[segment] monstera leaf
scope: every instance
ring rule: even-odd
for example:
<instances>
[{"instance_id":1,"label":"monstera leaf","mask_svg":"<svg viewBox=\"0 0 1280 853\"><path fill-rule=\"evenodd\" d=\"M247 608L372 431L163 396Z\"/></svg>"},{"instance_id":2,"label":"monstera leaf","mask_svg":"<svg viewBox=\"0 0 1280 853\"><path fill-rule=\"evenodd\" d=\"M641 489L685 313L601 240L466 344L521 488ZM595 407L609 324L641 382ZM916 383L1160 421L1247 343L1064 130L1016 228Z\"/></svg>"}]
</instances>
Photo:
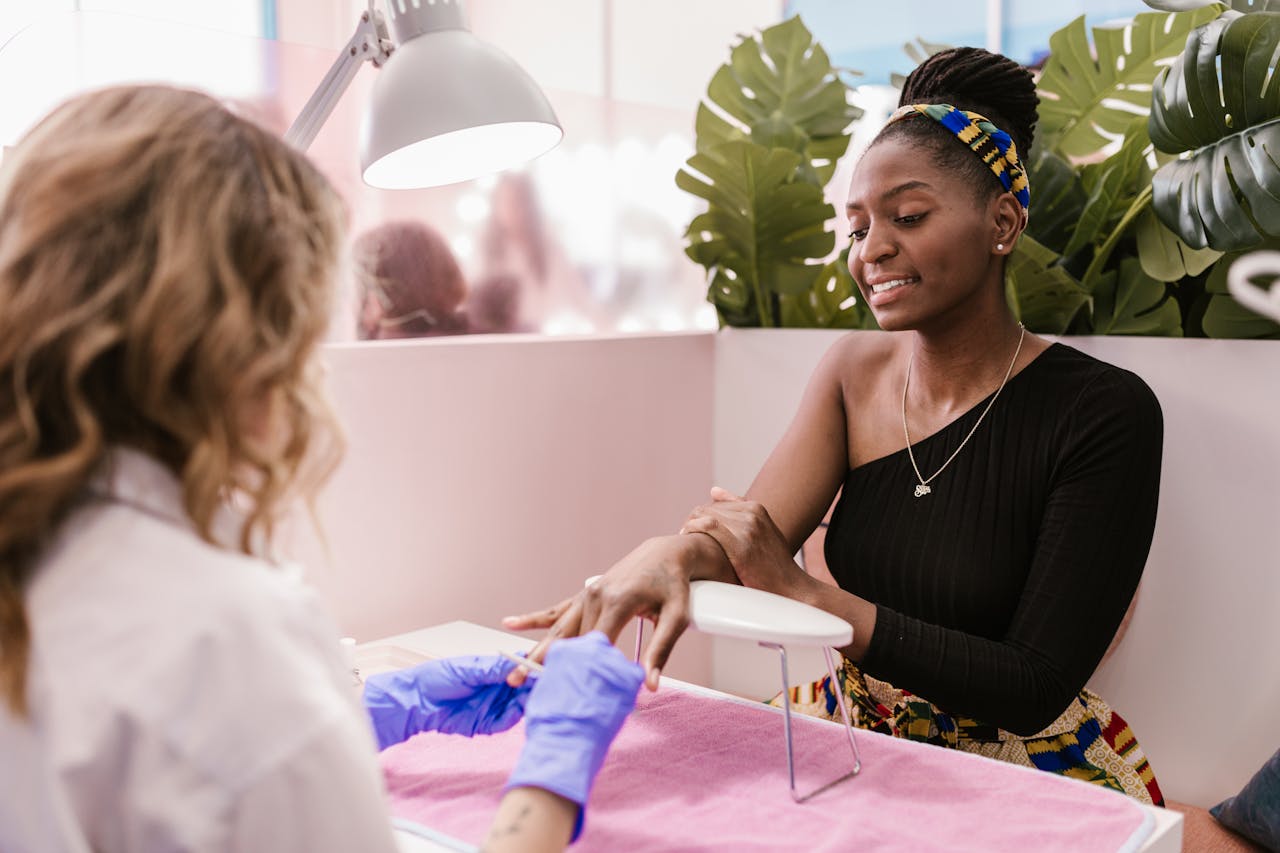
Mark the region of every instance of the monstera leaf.
<instances>
[{"instance_id":1,"label":"monstera leaf","mask_svg":"<svg viewBox=\"0 0 1280 853\"><path fill-rule=\"evenodd\" d=\"M790 150L736 140L712 147L691 157L675 179L681 188L707 201L709 210L693 219L686 232L688 256L709 269L711 278L708 297L720 311L721 321L734 325L778 325L778 295L802 293L812 288L825 266L808 260L826 257L834 247L834 234L824 229L826 221L834 217L834 208L823 199L823 189L797 177L802 155Z\"/></svg>"},{"instance_id":2,"label":"monstera leaf","mask_svg":"<svg viewBox=\"0 0 1280 853\"><path fill-rule=\"evenodd\" d=\"M1130 229L1151 206L1151 172L1146 160L1146 153L1149 146L1143 120L1134 118L1127 130L1121 148L1104 162L1083 167L1082 182L1089 195L1076 230L1063 255L1069 255L1086 246L1092 246L1092 256L1079 281L1088 293L1094 293L1111 265L1111 256L1123 239L1130 235Z\"/></svg>"},{"instance_id":3,"label":"monstera leaf","mask_svg":"<svg viewBox=\"0 0 1280 853\"><path fill-rule=\"evenodd\" d=\"M1028 168L1028 179L1035 192L1034 215L1029 218L1026 234L1044 246L1058 253L1063 251L1075 231L1088 197L1083 185L1080 174L1072 165L1051 150L1037 147Z\"/></svg>"},{"instance_id":4,"label":"monstera leaf","mask_svg":"<svg viewBox=\"0 0 1280 853\"><path fill-rule=\"evenodd\" d=\"M1269 237L1280 237L1280 80L1272 73L1273 57L1280 48L1280 13L1262 12L1244 15L1228 12L1193 35L1181 56L1157 78L1149 126L1151 138L1158 149L1170 153L1193 151L1189 157L1164 164L1153 178L1154 208L1161 221L1191 247L1233 251L1254 247Z\"/></svg>"},{"instance_id":5,"label":"monstera leaf","mask_svg":"<svg viewBox=\"0 0 1280 853\"><path fill-rule=\"evenodd\" d=\"M1205 282L1205 289L1209 296L1209 302L1201 322L1205 333L1212 338L1265 338L1280 339L1280 325L1268 318L1254 312L1239 303L1229 292L1227 281L1228 270L1233 263L1248 252L1226 254L1210 273ZM1273 250L1280 249L1280 245L1268 243L1261 247Z\"/></svg>"},{"instance_id":6,"label":"monstera leaf","mask_svg":"<svg viewBox=\"0 0 1280 853\"><path fill-rule=\"evenodd\" d=\"M1152 8L1165 11L1183 11L1211 5L1224 6L1229 9L1243 13L1259 11L1280 11L1280 0L1145 0L1146 4Z\"/></svg>"},{"instance_id":7,"label":"monstera leaf","mask_svg":"<svg viewBox=\"0 0 1280 853\"><path fill-rule=\"evenodd\" d=\"M1156 280L1173 283L1186 276L1195 276L1202 273L1222 257L1222 253L1211 249L1192 249L1158 219L1153 210L1149 209L1141 214L1135 224L1135 234L1139 259L1144 272Z\"/></svg>"},{"instance_id":8,"label":"monstera leaf","mask_svg":"<svg viewBox=\"0 0 1280 853\"><path fill-rule=\"evenodd\" d=\"M921 64L932 55L953 48L949 43L931 42L917 36L913 41L903 44L903 50L912 63L913 67ZM895 72L890 72L890 85L900 91L905 88L906 75Z\"/></svg>"},{"instance_id":9,"label":"monstera leaf","mask_svg":"<svg viewBox=\"0 0 1280 853\"><path fill-rule=\"evenodd\" d=\"M1143 174L1145 150L1149 144L1143 119L1131 119L1120 149L1102 162L1085 166L1081 173L1081 181L1088 195L1074 230L1063 254L1069 256L1104 237L1131 206L1140 189L1136 185Z\"/></svg>"},{"instance_id":10,"label":"monstera leaf","mask_svg":"<svg viewBox=\"0 0 1280 853\"><path fill-rule=\"evenodd\" d=\"M1015 315L1030 331L1048 334L1062 334L1066 332L1074 316L1088 299L1088 295L1076 279L1059 264L1061 257L1056 253L1025 234L1019 240L1010 258L1006 273L1006 298Z\"/></svg>"},{"instance_id":11,"label":"monstera leaf","mask_svg":"<svg viewBox=\"0 0 1280 853\"><path fill-rule=\"evenodd\" d=\"M1092 49L1082 16L1050 37L1050 54L1037 88L1040 95L1038 136L1069 159L1089 156L1123 133L1135 115L1143 113L1150 108L1150 88L1160 63L1174 57L1183 46L1190 31L1218 15L1218 6L1178 13L1144 13L1137 15L1128 27L1121 29L1094 28Z\"/></svg>"},{"instance_id":12,"label":"monstera leaf","mask_svg":"<svg viewBox=\"0 0 1280 853\"><path fill-rule=\"evenodd\" d=\"M813 288L805 293L780 296L782 325L790 327L861 329L879 329L874 316L864 301L848 269L846 249L838 258L825 266Z\"/></svg>"},{"instance_id":13,"label":"monstera leaf","mask_svg":"<svg viewBox=\"0 0 1280 853\"><path fill-rule=\"evenodd\" d=\"M846 152L850 137L846 130L863 112L846 101L847 88L824 50L797 16L762 31L758 38L749 35L732 48L730 60L715 73L708 87L708 99L718 108L719 114L705 103L699 104L695 124L699 152L726 142L746 139L765 146L789 148L805 156L804 166L812 163L812 173L805 177L823 187L834 174L837 160Z\"/></svg>"},{"instance_id":14,"label":"monstera leaf","mask_svg":"<svg viewBox=\"0 0 1280 853\"><path fill-rule=\"evenodd\" d=\"M1145 274L1137 258L1125 258L1113 269L1104 274L1093 291L1092 327L1095 334L1124 335L1142 335L1180 337L1182 333L1182 316L1177 302L1171 298L1165 284Z\"/></svg>"}]
</instances>

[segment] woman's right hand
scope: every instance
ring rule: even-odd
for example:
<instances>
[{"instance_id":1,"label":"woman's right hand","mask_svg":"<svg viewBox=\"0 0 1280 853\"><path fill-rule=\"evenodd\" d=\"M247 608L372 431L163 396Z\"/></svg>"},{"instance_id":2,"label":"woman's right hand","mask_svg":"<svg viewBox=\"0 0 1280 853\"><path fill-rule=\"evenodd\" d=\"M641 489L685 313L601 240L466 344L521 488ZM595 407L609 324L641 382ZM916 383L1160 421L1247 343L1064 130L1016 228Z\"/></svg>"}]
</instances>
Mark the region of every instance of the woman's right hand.
<instances>
[{"instance_id":1,"label":"woman's right hand","mask_svg":"<svg viewBox=\"0 0 1280 853\"><path fill-rule=\"evenodd\" d=\"M602 633L593 632L581 637L559 642L548 653L546 669L537 675L525 707L526 742L506 787L539 787L577 804L580 809L571 841L576 840L583 823L582 815L597 774L605 760L606 753L634 706L643 677L641 668L627 659Z\"/></svg>"},{"instance_id":2,"label":"woman's right hand","mask_svg":"<svg viewBox=\"0 0 1280 853\"><path fill-rule=\"evenodd\" d=\"M708 568L720 563L720 573L733 573L719 546L707 536L676 535L648 539L617 563L595 582L575 595L547 609L503 619L504 627L514 630L550 629L529 654L529 660L541 661L551 643L560 638L579 636L594 630L604 633L614 643L624 627L635 617L647 618L656 625L642 659L645 672L645 682L650 690L657 690L660 674L677 640L689 623L689 583L695 572L702 576L709 576ZM518 667L508 678L508 683L518 687L528 672Z\"/></svg>"}]
</instances>

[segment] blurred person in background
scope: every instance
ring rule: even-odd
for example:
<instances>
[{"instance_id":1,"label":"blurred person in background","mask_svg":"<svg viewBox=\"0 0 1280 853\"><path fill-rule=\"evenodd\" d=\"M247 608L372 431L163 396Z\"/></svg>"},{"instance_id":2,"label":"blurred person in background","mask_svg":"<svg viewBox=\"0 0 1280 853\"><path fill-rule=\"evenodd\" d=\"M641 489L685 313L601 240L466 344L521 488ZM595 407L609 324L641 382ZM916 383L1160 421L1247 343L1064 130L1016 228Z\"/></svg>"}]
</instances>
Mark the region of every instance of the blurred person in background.
<instances>
[{"instance_id":1,"label":"blurred person in background","mask_svg":"<svg viewBox=\"0 0 1280 853\"><path fill-rule=\"evenodd\" d=\"M459 264L443 236L431 227L416 221L397 221L379 225L363 233L354 243L353 256L359 299L357 334L362 341L459 334L469 330L462 304L467 294L467 284Z\"/></svg>"}]
</instances>

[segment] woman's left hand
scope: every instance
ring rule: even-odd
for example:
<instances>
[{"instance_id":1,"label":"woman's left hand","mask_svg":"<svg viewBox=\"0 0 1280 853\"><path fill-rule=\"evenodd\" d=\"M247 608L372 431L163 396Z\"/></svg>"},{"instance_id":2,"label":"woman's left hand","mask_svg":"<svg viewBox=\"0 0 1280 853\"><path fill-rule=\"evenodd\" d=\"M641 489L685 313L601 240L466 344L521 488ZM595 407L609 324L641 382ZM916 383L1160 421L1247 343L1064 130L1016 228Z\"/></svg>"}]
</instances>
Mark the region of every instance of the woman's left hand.
<instances>
[{"instance_id":1,"label":"woman's left hand","mask_svg":"<svg viewBox=\"0 0 1280 853\"><path fill-rule=\"evenodd\" d=\"M763 505L714 486L710 493L714 503L694 508L680 533L704 533L714 538L727 555L742 585L796 598L811 580L795 562L789 545Z\"/></svg>"}]
</instances>

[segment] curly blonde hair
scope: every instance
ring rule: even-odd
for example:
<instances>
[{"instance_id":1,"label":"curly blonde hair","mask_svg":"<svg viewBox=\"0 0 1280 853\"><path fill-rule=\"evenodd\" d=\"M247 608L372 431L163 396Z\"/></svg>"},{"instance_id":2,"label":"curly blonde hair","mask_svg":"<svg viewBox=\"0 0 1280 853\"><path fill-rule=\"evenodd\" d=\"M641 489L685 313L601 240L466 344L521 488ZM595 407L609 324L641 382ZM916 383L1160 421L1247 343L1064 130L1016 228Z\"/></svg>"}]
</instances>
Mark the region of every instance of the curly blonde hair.
<instances>
[{"instance_id":1,"label":"curly blonde hair","mask_svg":"<svg viewBox=\"0 0 1280 853\"><path fill-rule=\"evenodd\" d=\"M341 202L319 171L283 141L199 93L159 86L129 86L82 95L57 108L6 155L0 175L0 696L16 714L24 714L29 628L22 597L38 555L116 445L139 449L161 462L181 479L185 510L201 538L215 544L211 527L217 510L232 496L243 498L247 513L239 548L249 554L252 542L268 543L287 498L299 492L310 497L337 463L341 439L314 374L313 356L328 327L345 217Z\"/></svg>"}]
</instances>

